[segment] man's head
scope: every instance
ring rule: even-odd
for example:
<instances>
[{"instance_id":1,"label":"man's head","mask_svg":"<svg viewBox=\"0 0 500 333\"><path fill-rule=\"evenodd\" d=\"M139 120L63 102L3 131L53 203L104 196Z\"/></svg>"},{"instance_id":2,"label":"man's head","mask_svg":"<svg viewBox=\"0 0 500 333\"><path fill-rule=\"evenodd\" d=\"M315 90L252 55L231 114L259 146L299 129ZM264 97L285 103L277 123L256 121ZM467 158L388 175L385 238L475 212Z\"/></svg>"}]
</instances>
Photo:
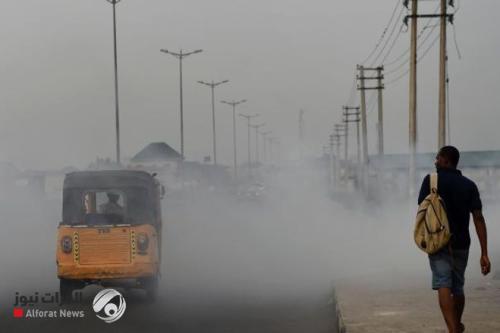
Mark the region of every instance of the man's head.
<instances>
[{"instance_id":1,"label":"man's head","mask_svg":"<svg viewBox=\"0 0 500 333\"><path fill-rule=\"evenodd\" d=\"M117 203L120 197L120 195L116 193L110 192L107 193L107 194L109 201L113 203Z\"/></svg>"},{"instance_id":2,"label":"man's head","mask_svg":"<svg viewBox=\"0 0 500 333\"><path fill-rule=\"evenodd\" d=\"M450 146L443 146L439 151L436 157L435 163L436 169L456 169L460 158L460 154L457 148Z\"/></svg>"}]
</instances>

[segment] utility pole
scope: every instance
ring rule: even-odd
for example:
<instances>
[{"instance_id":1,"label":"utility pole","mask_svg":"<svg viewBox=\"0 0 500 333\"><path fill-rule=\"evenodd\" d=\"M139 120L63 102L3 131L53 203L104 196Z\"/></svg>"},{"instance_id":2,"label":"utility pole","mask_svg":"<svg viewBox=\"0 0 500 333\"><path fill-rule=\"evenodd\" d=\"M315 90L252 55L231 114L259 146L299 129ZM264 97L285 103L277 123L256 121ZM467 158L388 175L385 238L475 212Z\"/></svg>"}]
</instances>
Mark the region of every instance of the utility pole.
<instances>
[{"instance_id":1,"label":"utility pole","mask_svg":"<svg viewBox=\"0 0 500 333\"><path fill-rule=\"evenodd\" d=\"M337 160L338 158L339 174L341 170L342 169L340 161L340 140L342 136L344 139L344 154L345 154L347 146L346 147L345 143L347 139L347 133L345 124L335 124L334 127L334 134L338 143ZM348 175L348 161L346 158L344 161L344 175L343 179L347 181Z\"/></svg>"},{"instance_id":2,"label":"utility pole","mask_svg":"<svg viewBox=\"0 0 500 333\"><path fill-rule=\"evenodd\" d=\"M410 82L409 87L410 91L409 106L409 144L410 148L409 171L409 180L410 196L416 193L416 170L417 132L417 28L418 18L440 18L441 32L440 64L439 99L438 132L438 142L439 148L446 143L446 56L446 20L453 24L454 14L447 14L447 1L453 6L453 0L441 0L441 14L418 14L418 1L416 0L404 0L404 5L408 8L410 1L411 1L411 15L407 15L404 19L404 23L408 25L408 20L411 19L410 74Z\"/></svg>"},{"instance_id":3,"label":"utility pole","mask_svg":"<svg viewBox=\"0 0 500 333\"><path fill-rule=\"evenodd\" d=\"M438 149L446 145L446 82L447 42L447 0L441 0L441 7L440 30L440 50L439 73L439 105L438 128Z\"/></svg>"},{"instance_id":4,"label":"utility pole","mask_svg":"<svg viewBox=\"0 0 500 333\"><path fill-rule=\"evenodd\" d=\"M411 31L410 54L410 83L409 85L410 89L409 96L409 147L410 151L409 170L409 183L410 195L413 196L416 191L416 156L417 134L417 46L418 12L418 0L411 0L412 5L411 12L412 17L411 20Z\"/></svg>"},{"instance_id":5,"label":"utility pole","mask_svg":"<svg viewBox=\"0 0 500 333\"><path fill-rule=\"evenodd\" d=\"M380 66L376 68L377 72L378 88L377 86L378 94L378 122L377 126L378 132L378 152L379 156L384 155L384 141L383 118L383 90L384 88L382 80L383 80L383 73L384 67Z\"/></svg>"},{"instance_id":6,"label":"utility pole","mask_svg":"<svg viewBox=\"0 0 500 333\"><path fill-rule=\"evenodd\" d=\"M340 164L340 151L341 139L342 135L336 131L335 130L332 136L334 139L333 143L336 145L335 164L334 181L337 185L340 178L341 165Z\"/></svg>"},{"instance_id":7,"label":"utility pole","mask_svg":"<svg viewBox=\"0 0 500 333\"><path fill-rule=\"evenodd\" d=\"M213 153L214 165L217 165L217 160L216 139L216 132L215 111L215 87L216 87L222 84L229 82L229 80L220 81L215 83L212 79L212 83L208 83L203 81L198 81L198 83L205 85L211 88L212 114L212 120L213 142Z\"/></svg>"},{"instance_id":8,"label":"utility pole","mask_svg":"<svg viewBox=\"0 0 500 333\"><path fill-rule=\"evenodd\" d=\"M251 127L255 129L255 135L256 153L255 157L256 155L255 161L257 167L259 163L259 140L258 136L259 132L258 129L266 125L263 123L261 124L251 125Z\"/></svg>"},{"instance_id":9,"label":"utility pole","mask_svg":"<svg viewBox=\"0 0 500 333\"><path fill-rule=\"evenodd\" d=\"M365 169L368 164L368 150L367 127L367 121L366 106L365 79L364 68L362 65L358 65L359 74L357 78L359 81L358 90L360 91L361 99L361 118L362 140L362 159L363 169Z\"/></svg>"},{"instance_id":10,"label":"utility pole","mask_svg":"<svg viewBox=\"0 0 500 333\"><path fill-rule=\"evenodd\" d=\"M169 54L180 60L179 61L179 76L180 98L180 135L181 155L183 160L185 156L184 151L184 129L183 108L183 68L182 66L184 58L197 53L201 53L202 51L201 49L186 53L181 49L179 53L169 51L169 50L163 49L159 50L164 53Z\"/></svg>"},{"instance_id":11,"label":"utility pole","mask_svg":"<svg viewBox=\"0 0 500 333\"><path fill-rule=\"evenodd\" d=\"M382 66L371 68L362 66L363 76L360 74L358 77L361 83L358 89L362 91L367 90L378 90L378 113L377 134L378 138L377 147L378 155L383 155L384 148L383 131L383 96L382 91L384 88L382 81L384 79L383 72L384 68ZM373 80L377 82L377 85L368 87L366 85L366 80ZM376 76L364 76L365 71L376 72ZM365 109L366 111L366 104Z\"/></svg>"},{"instance_id":12,"label":"utility pole","mask_svg":"<svg viewBox=\"0 0 500 333\"><path fill-rule=\"evenodd\" d=\"M351 123L356 123L357 150L356 176L356 184L359 184L360 180L359 181L361 175L360 172L362 170L361 159L360 135L360 124L361 120L360 113L360 107L344 106L343 109L343 120L346 124Z\"/></svg>"},{"instance_id":13,"label":"utility pole","mask_svg":"<svg viewBox=\"0 0 500 333\"><path fill-rule=\"evenodd\" d=\"M228 102L229 101L222 101L220 102L231 106L232 106L232 110L233 132L233 160L234 176L236 180L237 178L238 173L237 166L237 153L236 132L236 106L243 103L247 102L247 100L243 99L244 100Z\"/></svg>"},{"instance_id":14,"label":"utility pole","mask_svg":"<svg viewBox=\"0 0 500 333\"><path fill-rule=\"evenodd\" d=\"M116 5L122 0L106 0L112 4L113 20L113 28L114 50L114 77L115 99L115 122L116 144L116 161L119 166L121 163L120 134L119 108L119 100L118 77L118 70L117 47L117 34L116 11Z\"/></svg>"},{"instance_id":15,"label":"utility pole","mask_svg":"<svg viewBox=\"0 0 500 333\"><path fill-rule=\"evenodd\" d=\"M329 181L330 185L333 185L335 181L335 177L336 171L334 167L333 149L334 145L335 138L333 134L329 136L329 169L328 167L329 173Z\"/></svg>"},{"instance_id":16,"label":"utility pole","mask_svg":"<svg viewBox=\"0 0 500 333\"><path fill-rule=\"evenodd\" d=\"M359 166L361 159L360 135L360 129L359 127L361 119L360 116L360 107L344 106L343 105L343 110L344 110L343 114L344 118L343 120L346 124L349 123L356 123L356 127L357 147L357 160ZM351 117L355 117L352 120Z\"/></svg>"},{"instance_id":17,"label":"utility pole","mask_svg":"<svg viewBox=\"0 0 500 333\"><path fill-rule=\"evenodd\" d=\"M247 120L248 136L248 167L250 171L251 165L251 149L250 138L251 140L250 133L251 123L251 119L259 116L259 114L249 115L241 114L239 115Z\"/></svg>"},{"instance_id":18,"label":"utility pole","mask_svg":"<svg viewBox=\"0 0 500 333\"><path fill-rule=\"evenodd\" d=\"M348 157L348 130L347 123L342 123L344 124L336 124L334 125L334 129L336 132L337 133L342 134L344 138L344 160L346 164L346 168L347 167Z\"/></svg>"}]
</instances>

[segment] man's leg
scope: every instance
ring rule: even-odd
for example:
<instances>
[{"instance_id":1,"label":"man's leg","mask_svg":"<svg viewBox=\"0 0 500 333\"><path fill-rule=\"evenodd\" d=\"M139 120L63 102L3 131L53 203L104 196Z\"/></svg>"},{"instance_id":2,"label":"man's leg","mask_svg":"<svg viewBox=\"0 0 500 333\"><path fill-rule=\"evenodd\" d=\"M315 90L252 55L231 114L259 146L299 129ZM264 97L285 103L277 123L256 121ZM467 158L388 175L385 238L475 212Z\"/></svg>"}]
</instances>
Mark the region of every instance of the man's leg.
<instances>
[{"instance_id":1,"label":"man's leg","mask_svg":"<svg viewBox=\"0 0 500 333\"><path fill-rule=\"evenodd\" d=\"M462 316L464 311L465 303L464 289L465 279L465 273L467 265L468 259L468 250L454 250L453 253L453 270L452 279L453 283L452 290L455 306L455 310L457 318L459 325L460 332L462 332L464 328L462 324Z\"/></svg>"},{"instance_id":2,"label":"man's leg","mask_svg":"<svg viewBox=\"0 0 500 333\"><path fill-rule=\"evenodd\" d=\"M462 295L453 295L454 302L455 306L455 310L458 322L461 323L462 323L462 316L464 311L465 303L465 298L464 294L460 294Z\"/></svg>"},{"instance_id":3,"label":"man's leg","mask_svg":"<svg viewBox=\"0 0 500 333\"><path fill-rule=\"evenodd\" d=\"M458 320L455 302L451 292L451 288L439 288L438 290L439 302L442 313L448 327L449 333L461 333L459 329L460 325Z\"/></svg>"}]
</instances>

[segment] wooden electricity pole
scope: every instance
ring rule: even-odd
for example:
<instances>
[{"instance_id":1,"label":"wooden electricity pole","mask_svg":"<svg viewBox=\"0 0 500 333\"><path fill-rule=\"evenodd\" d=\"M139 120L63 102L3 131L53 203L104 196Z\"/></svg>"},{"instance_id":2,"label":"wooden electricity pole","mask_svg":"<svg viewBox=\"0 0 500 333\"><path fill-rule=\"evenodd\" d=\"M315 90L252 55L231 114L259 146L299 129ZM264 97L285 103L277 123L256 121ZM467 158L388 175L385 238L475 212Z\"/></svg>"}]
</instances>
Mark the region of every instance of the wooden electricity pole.
<instances>
[{"instance_id":1,"label":"wooden electricity pole","mask_svg":"<svg viewBox=\"0 0 500 333\"><path fill-rule=\"evenodd\" d=\"M438 128L438 149L446 145L446 68L447 54L446 50L447 42L447 0L441 0L441 7L440 30L440 49L439 72L439 105Z\"/></svg>"},{"instance_id":2,"label":"wooden electricity pole","mask_svg":"<svg viewBox=\"0 0 500 333\"><path fill-rule=\"evenodd\" d=\"M334 165L334 156L333 152L334 140L334 135L330 135L329 138L329 178L330 184L334 184L335 180L335 175L336 173Z\"/></svg>"},{"instance_id":3,"label":"wooden electricity pole","mask_svg":"<svg viewBox=\"0 0 500 333\"><path fill-rule=\"evenodd\" d=\"M360 90L361 106L361 119L362 141L362 162L365 167L368 163L368 150L367 127L366 100L365 85L365 81L364 68L362 65L358 65L359 74L358 77L359 82L358 90Z\"/></svg>"},{"instance_id":4,"label":"wooden electricity pole","mask_svg":"<svg viewBox=\"0 0 500 333\"><path fill-rule=\"evenodd\" d=\"M340 171L341 167L340 162L340 152L341 138L341 134L340 134L336 132L331 136L335 140L331 142L336 145L336 149L334 169L334 180L335 184L339 184L340 175Z\"/></svg>"},{"instance_id":5,"label":"wooden electricity pole","mask_svg":"<svg viewBox=\"0 0 500 333\"><path fill-rule=\"evenodd\" d=\"M382 79L383 81L383 72L384 68L384 66L377 67L377 72L378 88L377 86L378 94L378 122L377 126L378 134L378 152L379 156L384 155L384 147L383 114L383 88L384 90Z\"/></svg>"},{"instance_id":6,"label":"wooden electricity pole","mask_svg":"<svg viewBox=\"0 0 500 333\"><path fill-rule=\"evenodd\" d=\"M446 48L446 29L447 21L453 23L454 13L447 14L447 5L453 6L453 0L441 0L441 14L418 14L418 0L411 0L411 15L407 15L404 19L404 23L408 23L408 19L411 19L410 73L409 96L409 144L410 148L409 171L409 185L411 195L415 194L416 176L417 117L417 24L419 18L440 18L441 34L440 46L439 89L438 139L438 144L439 148L446 144L446 75L447 77L446 68L447 57ZM405 6L409 5L410 0L404 0Z\"/></svg>"},{"instance_id":7,"label":"wooden electricity pole","mask_svg":"<svg viewBox=\"0 0 500 333\"><path fill-rule=\"evenodd\" d=\"M378 141L377 145L378 149L378 154L382 155L384 151L383 136L383 96L382 91L384 88L382 81L384 77L383 74L383 67L381 66L372 68L360 66L358 66L359 72L358 79L360 83L358 88L361 92L361 118L363 133L363 153L364 163L367 164L368 155L366 137L366 99L365 90L378 90L378 118L377 129ZM377 82L377 86L366 86L366 80L373 80ZM376 72L376 76L365 76L366 71ZM366 152L365 149L365 144L366 146Z\"/></svg>"},{"instance_id":8,"label":"wooden electricity pole","mask_svg":"<svg viewBox=\"0 0 500 333\"><path fill-rule=\"evenodd\" d=\"M343 105L343 110L344 110L343 114L344 118L343 120L346 124L348 123L352 123L352 122L356 123L357 148L357 161L358 165L360 164L361 160L360 134L360 130L359 125L361 120L360 117L360 107L344 106ZM352 109L355 112L351 112ZM350 118L354 116L354 119Z\"/></svg>"},{"instance_id":9,"label":"wooden electricity pole","mask_svg":"<svg viewBox=\"0 0 500 333\"><path fill-rule=\"evenodd\" d=\"M411 0L411 31L410 54L410 66L409 99L409 148L410 152L409 165L409 185L410 195L413 196L415 192L416 178L416 155L417 133L417 33L418 11L418 0Z\"/></svg>"}]
</instances>

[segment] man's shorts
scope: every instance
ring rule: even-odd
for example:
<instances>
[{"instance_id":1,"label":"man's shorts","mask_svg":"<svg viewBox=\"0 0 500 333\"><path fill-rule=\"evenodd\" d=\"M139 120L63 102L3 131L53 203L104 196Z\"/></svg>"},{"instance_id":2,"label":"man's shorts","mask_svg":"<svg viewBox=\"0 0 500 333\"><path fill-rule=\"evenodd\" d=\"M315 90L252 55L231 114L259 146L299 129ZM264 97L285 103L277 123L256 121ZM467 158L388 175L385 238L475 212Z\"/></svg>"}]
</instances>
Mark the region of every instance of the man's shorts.
<instances>
[{"instance_id":1,"label":"man's shorts","mask_svg":"<svg viewBox=\"0 0 500 333\"><path fill-rule=\"evenodd\" d=\"M441 288L450 288L453 295L463 295L464 293L465 272L468 260L469 250L460 250L452 249L451 254L449 248L445 248L438 252L429 256L430 265L432 272L432 289L437 290Z\"/></svg>"}]
</instances>

